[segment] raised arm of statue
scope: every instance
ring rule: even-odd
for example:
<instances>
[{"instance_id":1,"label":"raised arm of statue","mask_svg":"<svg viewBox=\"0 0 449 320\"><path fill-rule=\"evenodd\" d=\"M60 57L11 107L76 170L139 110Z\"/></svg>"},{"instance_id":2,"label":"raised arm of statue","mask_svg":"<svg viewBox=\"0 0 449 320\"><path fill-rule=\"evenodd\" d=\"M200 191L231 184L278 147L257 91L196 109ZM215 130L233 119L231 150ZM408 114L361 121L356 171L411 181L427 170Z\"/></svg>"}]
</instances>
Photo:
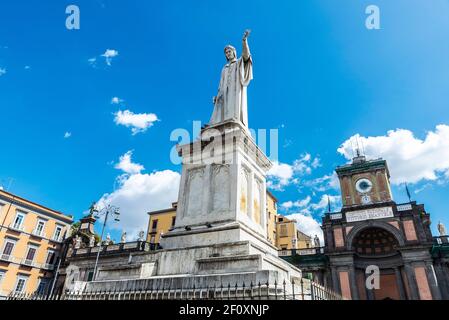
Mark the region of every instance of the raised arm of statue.
<instances>
[{"instance_id":1,"label":"raised arm of statue","mask_svg":"<svg viewBox=\"0 0 449 320\"><path fill-rule=\"evenodd\" d=\"M248 35L249 37L250 31L251 30L246 30L243 37L242 42L242 56L245 62L249 60L250 56L250 52L247 40Z\"/></svg>"}]
</instances>

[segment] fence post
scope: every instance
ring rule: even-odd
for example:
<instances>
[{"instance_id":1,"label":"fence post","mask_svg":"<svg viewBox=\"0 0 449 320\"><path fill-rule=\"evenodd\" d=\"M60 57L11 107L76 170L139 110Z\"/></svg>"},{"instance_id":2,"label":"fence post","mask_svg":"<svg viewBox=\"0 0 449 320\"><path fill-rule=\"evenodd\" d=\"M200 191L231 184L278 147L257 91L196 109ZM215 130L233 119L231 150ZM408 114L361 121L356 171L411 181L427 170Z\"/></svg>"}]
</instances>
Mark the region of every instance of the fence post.
<instances>
[{"instance_id":1,"label":"fence post","mask_svg":"<svg viewBox=\"0 0 449 320\"><path fill-rule=\"evenodd\" d=\"M237 296L238 286L236 281L235 288L235 295L234 293L235 299L237 299Z\"/></svg>"},{"instance_id":2,"label":"fence post","mask_svg":"<svg viewBox=\"0 0 449 320\"><path fill-rule=\"evenodd\" d=\"M315 283L311 282L311 300L315 300L314 289L314 284Z\"/></svg>"},{"instance_id":3,"label":"fence post","mask_svg":"<svg viewBox=\"0 0 449 320\"><path fill-rule=\"evenodd\" d=\"M283 284L284 298L284 300L287 300L286 291L286 282L284 278Z\"/></svg>"},{"instance_id":4,"label":"fence post","mask_svg":"<svg viewBox=\"0 0 449 320\"><path fill-rule=\"evenodd\" d=\"M301 293L301 300L304 300L304 286L303 279L302 276L300 281Z\"/></svg>"},{"instance_id":5,"label":"fence post","mask_svg":"<svg viewBox=\"0 0 449 320\"><path fill-rule=\"evenodd\" d=\"M267 289L267 294L266 297L267 295L267 300L269 300L269 281L268 278L266 283Z\"/></svg>"},{"instance_id":6,"label":"fence post","mask_svg":"<svg viewBox=\"0 0 449 320\"><path fill-rule=\"evenodd\" d=\"M275 300L279 299L278 298L277 289L277 279L275 279L275 284L274 282L275 288Z\"/></svg>"}]
</instances>

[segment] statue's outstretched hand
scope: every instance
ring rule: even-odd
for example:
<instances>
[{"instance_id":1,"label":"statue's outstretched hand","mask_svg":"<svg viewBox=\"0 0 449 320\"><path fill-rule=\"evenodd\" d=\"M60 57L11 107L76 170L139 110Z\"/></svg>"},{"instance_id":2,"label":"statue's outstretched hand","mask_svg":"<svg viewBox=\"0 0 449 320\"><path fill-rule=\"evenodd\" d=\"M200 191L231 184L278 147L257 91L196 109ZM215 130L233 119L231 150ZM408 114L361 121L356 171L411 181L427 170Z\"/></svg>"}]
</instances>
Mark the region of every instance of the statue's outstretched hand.
<instances>
[{"instance_id":1,"label":"statue's outstretched hand","mask_svg":"<svg viewBox=\"0 0 449 320\"><path fill-rule=\"evenodd\" d=\"M246 30L245 31L243 37L243 39L241 40L246 41L247 37L250 35L251 31L252 30L248 29Z\"/></svg>"}]
</instances>

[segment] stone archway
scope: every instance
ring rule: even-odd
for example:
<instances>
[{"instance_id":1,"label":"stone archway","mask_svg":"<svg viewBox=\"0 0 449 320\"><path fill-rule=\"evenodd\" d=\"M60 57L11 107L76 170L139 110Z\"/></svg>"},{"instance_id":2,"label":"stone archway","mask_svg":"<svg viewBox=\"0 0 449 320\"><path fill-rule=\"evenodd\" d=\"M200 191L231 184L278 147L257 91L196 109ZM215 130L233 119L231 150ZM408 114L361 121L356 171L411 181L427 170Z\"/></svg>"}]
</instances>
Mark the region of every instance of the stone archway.
<instances>
[{"instance_id":1,"label":"stone archway","mask_svg":"<svg viewBox=\"0 0 449 320\"><path fill-rule=\"evenodd\" d=\"M356 226L353 227L347 235L346 242L347 250L352 250L353 242L356 236L361 232L366 229L371 228L379 228L384 230L390 233L395 237L397 241L399 246L402 246L406 243L403 236L398 229L391 225L385 222L379 221L375 221L369 220L371 221L365 221L360 223Z\"/></svg>"},{"instance_id":2,"label":"stone archway","mask_svg":"<svg viewBox=\"0 0 449 320\"><path fill-rule=\"evenodd\" d=\"M348 249L354 253L354 260L358 291L361 299L377 300L390 299L404 299L404 283L401 274L401 269L403 265L402 257L399 249L404 242L404 239L397 229L387 223L370 221L353 228L348 235L348 240L347 245ZM367 288L365 280L367 276L365 271L368 266L376 266L379 271L379 281L380 287L376 289Z\"/></svg>"}]
</instances>

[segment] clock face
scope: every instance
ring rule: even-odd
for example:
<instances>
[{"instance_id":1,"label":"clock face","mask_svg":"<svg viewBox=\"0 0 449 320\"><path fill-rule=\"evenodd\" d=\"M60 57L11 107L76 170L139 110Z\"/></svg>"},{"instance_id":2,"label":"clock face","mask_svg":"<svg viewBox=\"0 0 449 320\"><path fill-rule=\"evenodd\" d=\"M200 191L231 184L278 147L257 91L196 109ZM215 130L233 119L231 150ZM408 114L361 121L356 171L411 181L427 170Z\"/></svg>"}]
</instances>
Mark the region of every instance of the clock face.
<instances>
[{"instance_id":1,"label":"clock face","mask_svg":"<svg viewBox=\"0 0 449 320\"><path fill-rule=\"evenodd\" d=\"M372 187L373 186L371 181L365 178L362 178L356 182L356 190L360 193L367 193L371 191Z\"/></svg>"},{"instance_id":2,"label":"clock face","mask_svg":"<svg viewBox=\"0 0 449 320\"><path fill-rule=\"evenodd\" d=\"M363 204L369 204L371 203L371 199L370 196L366 195L363 195L361 198L362 205Z\"/></svg>"}]
</instances>

